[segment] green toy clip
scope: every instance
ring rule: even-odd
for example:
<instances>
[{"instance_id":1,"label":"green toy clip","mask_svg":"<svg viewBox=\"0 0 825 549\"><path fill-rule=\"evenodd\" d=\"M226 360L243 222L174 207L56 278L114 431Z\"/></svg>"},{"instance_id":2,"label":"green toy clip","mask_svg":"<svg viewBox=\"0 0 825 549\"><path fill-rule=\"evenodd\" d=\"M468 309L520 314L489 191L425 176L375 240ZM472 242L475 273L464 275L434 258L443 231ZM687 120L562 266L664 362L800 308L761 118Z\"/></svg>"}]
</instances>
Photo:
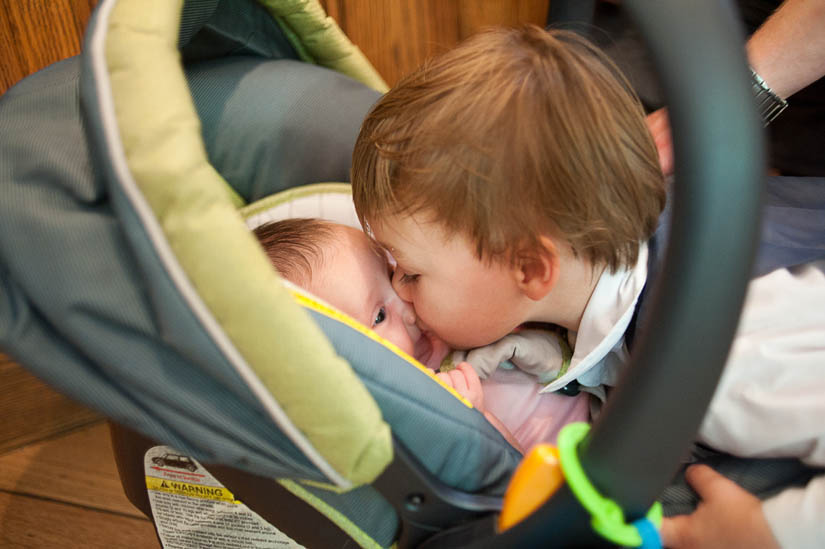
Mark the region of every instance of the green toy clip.
<instances>
[{"instance_id":1,"label":"green toy clip","mask_svg":"<svg viewBox=\"0 0 825 549\"><path fill-rule=\"evenodd\" d=\"M590 430L589 423L577 422L566 425L561 431L557 439L560 457L561 467L571 491L591 516L591 525L595 531L610 542L627 547L640 547L643 543L642 537L636 527L626 523L623 511L616 502L601 495L592 484L588 478L578 459L577 446ZM645 516L658 529L662 526L662 505L657 500Z\"/></svg>"}]
</instances>

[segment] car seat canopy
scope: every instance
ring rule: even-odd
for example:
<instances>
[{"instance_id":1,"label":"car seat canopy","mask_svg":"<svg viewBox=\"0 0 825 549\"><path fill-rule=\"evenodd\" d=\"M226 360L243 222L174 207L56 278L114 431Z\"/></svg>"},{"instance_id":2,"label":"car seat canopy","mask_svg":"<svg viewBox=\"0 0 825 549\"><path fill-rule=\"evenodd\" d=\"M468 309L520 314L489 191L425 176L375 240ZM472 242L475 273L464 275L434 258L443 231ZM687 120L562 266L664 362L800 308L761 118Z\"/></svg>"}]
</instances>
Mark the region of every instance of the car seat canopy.
<instances>
[{"instance_id":1,"label":"car seat canopy","mask_svg":"<svg viewBox=\"0 0 825 549\"><path fill-rule=\"evenodd\" d=\"M318 328L286 292L235 209L242 201L210 164L201 138L200 125L178 57L177 42L181 4L159 1L151 5L125 0L104 4L89 32L88 63L96 101L84 100L94 140L101 150L114 207L123 219L138 223L127 228L127 234L144 233L141 262L161 262L165 283L173 285L197 322L207 333L290 438L337 484L369 482L391 457L389 430L369 395L347 364L337 356ZM350 428L328 429L328 425L343 418Z\"/></svg>"}]
</instances>

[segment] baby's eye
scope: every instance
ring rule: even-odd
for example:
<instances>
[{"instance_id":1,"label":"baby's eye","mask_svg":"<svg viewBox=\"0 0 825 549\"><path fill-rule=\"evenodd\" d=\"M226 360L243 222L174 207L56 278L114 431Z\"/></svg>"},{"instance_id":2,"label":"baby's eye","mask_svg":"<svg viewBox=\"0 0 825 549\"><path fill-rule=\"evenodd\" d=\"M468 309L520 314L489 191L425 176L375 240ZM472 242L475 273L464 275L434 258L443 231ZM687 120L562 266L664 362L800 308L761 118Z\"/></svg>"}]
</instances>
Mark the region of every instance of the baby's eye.
<instances>
[{"instance_id":1,"label":"baby's eye","mask_svg":"<svg viewBox=\"0 0 825 549\"><path fill-rule=\"evenodd\" d=\"M381 307L376 315L375 320L374 318L373 326L376 326L382 323L386 320L386 312L384 307Z\"/></svg>"}]
</instances>

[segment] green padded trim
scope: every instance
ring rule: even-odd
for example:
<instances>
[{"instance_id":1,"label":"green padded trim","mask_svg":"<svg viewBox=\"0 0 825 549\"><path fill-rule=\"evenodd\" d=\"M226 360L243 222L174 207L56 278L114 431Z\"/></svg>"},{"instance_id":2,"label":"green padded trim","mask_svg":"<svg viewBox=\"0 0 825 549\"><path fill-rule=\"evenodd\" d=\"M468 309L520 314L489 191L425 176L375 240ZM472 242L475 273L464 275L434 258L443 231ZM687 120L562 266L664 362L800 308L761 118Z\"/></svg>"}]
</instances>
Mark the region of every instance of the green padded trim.
<instances>
[{"instance_id":1,"label":"green padded trim","mask_svg":"<svg viewBox=\"0 0 825 549\"><path fill-rule=\"evenodd\" d=\"M349 76L380 92L385 92L389 89L386 83L363 54L346 36L334 20L327 16L323 8L317 0L258 0L281 26L285 34L304 61L311 61Z\"/></svg>"},{"instance_id":2,"label":"green padded trim","mask_svg":"<svg viewBox=\"0 0 825 549\"><path fill-rule=\"evenodd\" d=\"M304 501L325 516L345 532L351 536L362 548L369 548L380 549L381 545L379 544L342 514L322 500L311 493L294 481L286 479L277 479L280 484L294 495Z\"/></svg>"},{"instance_id":3,"label":"green padded trim","mask_svg":"<svg viewBox=\"0 0 825 549\"><path fill-rule=\"evenodd\" d=\"M318 183L312 184L304 185L273 194L256 201L240 209L241 216L246 219L284 203L303 197L312 195L334 193L351 195L351 186L347 183Z\"/></svg>"},{"instance_id":4,"label":"green padded trim","mask_svg":"<svg viewBox=\"0 0 825 549\"><path fill-rule=\"evenodd\" d=\"M246 380L278 424L333 483L344 486L371 482L393 458L390 430L369 393L346 362L337 355L318 327L287 291L240 215L223 179L209 163L201 139L199 122L183 73L176 44L182 2L166 0L111 0L105 10L105 71L99 89L114 106L102 114L119 135L109 137L121 183L140 216L170 277L230 362Z\"/></svg>"},{"instance_id":5,"label":"green padded trim","mask_svg":"<svg viewBox=\"0 0 825 549\"><path fill-rule=\"evenodd\" d=\"M300 60L306 62L306 63L317 64L316 60L312 57L298 35L292 30L284 19L284 18L277 16L273 16L273 18L277 23L288 40L295 50Z\"/></svg>"}]
</instances>

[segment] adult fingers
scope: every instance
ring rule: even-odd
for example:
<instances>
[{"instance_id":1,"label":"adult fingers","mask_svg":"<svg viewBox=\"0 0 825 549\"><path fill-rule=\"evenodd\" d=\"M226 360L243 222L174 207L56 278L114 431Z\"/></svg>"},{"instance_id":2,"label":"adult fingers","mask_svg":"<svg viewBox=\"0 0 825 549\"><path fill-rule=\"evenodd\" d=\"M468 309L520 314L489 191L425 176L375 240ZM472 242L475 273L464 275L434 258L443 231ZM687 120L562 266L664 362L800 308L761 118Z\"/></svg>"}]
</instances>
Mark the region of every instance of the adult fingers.
<instances>
[{"instance_id":1,"label":"adult fingers","mask_svg":"<svg viewBox=\"0 0 825 549\"><path fill-rule=\"evenodd\" d=\"M685 471L685 478L689 484L703 500L710 499L714 493L732 488L739 489L738 485L733 482L706 465L692 465Z\"/></svg>"},{"instance_id":2,"label":"adult fingers","mask_svg":"<svg viewBox=\"0 0 825 549\"><path fill-rule=\"evenodd\" d=\"M679 515L672 517L663 519L661 527L659 531L663 547L674 549L689 546L690 540L690 515Z\"/></svg>"}]
</instances>

